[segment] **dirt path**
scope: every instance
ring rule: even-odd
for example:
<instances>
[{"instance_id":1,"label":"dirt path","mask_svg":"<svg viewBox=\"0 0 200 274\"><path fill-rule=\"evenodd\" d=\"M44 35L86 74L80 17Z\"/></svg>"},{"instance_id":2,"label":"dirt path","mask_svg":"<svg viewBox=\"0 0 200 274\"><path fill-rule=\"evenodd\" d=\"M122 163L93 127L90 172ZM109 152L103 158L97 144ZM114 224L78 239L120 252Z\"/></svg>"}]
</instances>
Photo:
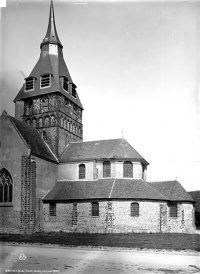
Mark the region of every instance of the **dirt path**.
<instances>
[{"instance_id":1,"label":"dirt path","mask_svg":"<svg viewBox=\"0 0 200 274\"><path fill-rule=\"evenodd\" d=\"M77 247L67 248L49 245L31 245L3 244L1 247L1 273L73 273L96 274L111 273L115 274L122 273L167 273L179 273L200 273L200 252L183 252L151 251L143 251L126 249L112 248L85 248Z\"/></svg>"}]
</instances>

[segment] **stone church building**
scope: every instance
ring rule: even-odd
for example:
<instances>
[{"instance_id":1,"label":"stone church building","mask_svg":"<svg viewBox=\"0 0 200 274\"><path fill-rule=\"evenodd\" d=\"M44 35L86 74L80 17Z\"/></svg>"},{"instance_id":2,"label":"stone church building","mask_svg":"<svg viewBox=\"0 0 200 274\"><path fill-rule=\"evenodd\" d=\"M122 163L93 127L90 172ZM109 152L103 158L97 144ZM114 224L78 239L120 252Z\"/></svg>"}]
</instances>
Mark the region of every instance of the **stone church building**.
<instances>
[{"instance_id":1,"label":"stone church building","mask_svg":"<svg viewBox=\"0 0 200 274\"><path fill-rule=\"evenodd\" d=\"M0 118L0 232L31 233L37 231L53 231L103 233L157 232L168 233L194 233L194 201L178 181L152 182L147 182L146 177L148 162L124 139L118 139L83 142L83 134L82 115L83 109L76 86L71 77L63 57L63 47L57 33L55 22L53 4L51 0L47 32L40 46L41 53L38 61L15 98L15 118L3 111Z\"/></svg>"}]
</instances>

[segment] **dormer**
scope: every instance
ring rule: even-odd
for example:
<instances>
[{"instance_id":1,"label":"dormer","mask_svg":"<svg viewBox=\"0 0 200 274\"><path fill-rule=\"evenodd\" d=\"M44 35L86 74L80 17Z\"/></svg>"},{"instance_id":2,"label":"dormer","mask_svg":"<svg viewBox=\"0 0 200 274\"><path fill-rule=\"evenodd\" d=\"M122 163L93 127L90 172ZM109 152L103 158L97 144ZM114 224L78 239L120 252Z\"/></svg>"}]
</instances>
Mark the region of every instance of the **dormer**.
<instances>
[{"instance_id":1,"label":"dormer","mask_svg":"<svg viewBox=\"0 0 200 274\"><path fill-rule=\"evenodd\" d=\"M41 89L50 87L51 85L51 81L52 75L50 74L43 74L42 76L41 74L40 81L40 87Z\"/></svg>"},{"instance_id":2,"label":"dormer","mask_svg":"<svg viewBox=\"0 0 200 274\"><path fill-rule=\"evenodd\" d=\"M75 98L77 98L77 94L76 90L77 86L73 83L72 84L72 96Z\"/></svg>"},{"instance_id":3,"label":"dormer","mask_svg":"<svg viewBox=\"0 0 200 274\"><path fill-rule=\"evenodd\" d=\"M36 78L34 77L28 77L26 78L25 79L24 91L26 92L33 91L35 87L35 82Z\"/></svg>"},{"instance_id":4,"label":"dormer","mask_svg":"<svg viewBox=\"0 0 200 274\"><path fill-rule=\"evenodd\" d=\"M62 79L62 86L63 90L66 90L64 91L69 92L69 82L68 78L64 76L65 77L60 78Z\"/></svg>"}]
</instances>

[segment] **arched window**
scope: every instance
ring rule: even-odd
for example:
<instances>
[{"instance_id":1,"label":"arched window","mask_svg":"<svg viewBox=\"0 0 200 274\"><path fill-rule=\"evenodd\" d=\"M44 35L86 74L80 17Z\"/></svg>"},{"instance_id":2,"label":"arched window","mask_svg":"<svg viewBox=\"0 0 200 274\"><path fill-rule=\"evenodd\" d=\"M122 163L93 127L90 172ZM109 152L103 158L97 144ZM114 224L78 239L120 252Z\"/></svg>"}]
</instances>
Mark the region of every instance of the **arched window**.
<instances>
[{"instance_id":1,"label":"arched window","mask_svg":"<svg viewBox=\"0 0 200 274\"><path fill-rule=\"evenodd\" d=\"M139 204L134 202L135 203L131 203L131 216L139 216Z\"/></svg>"},{"instance_id":2,"label":"arched window","mask_svg":"<svg viewBox=\"0 0 200 274\"><path fill-rule=\"evenodd\" d=\"M125 163L124 161L123 168L123 177L130 178L134 177L133 176L133 166L132 162L128 161L126 161Z\"/></svg>"},{"instance_id":3,"label":"arched window","mask_svg":"<svg viewBox=\"0 0 200 274\"><path fill-rule=\"evenodd\" d=\"M85 169L86 169L84 164L80 164L79 167L79 179L85 179Z\"/></svg>"},{"instance_id":4,"label":"arched window","mask_svg":"<svg viewBox=\"0 0 200 274\"><path fill-rule=\"evenodd\" d=\"M13 184L11 176L9 172L4 168L0 170L0 203L8 203L12 202L13 196Z\"/></svg>"},{"instance_id":5,"label":"arched window","mask_svg":"<svg viewBox=\"0 0 200 274\"><path fill-rule=\"evenodd\" d=\"M45 117L45 126L49 126L49 117L47 117L49 116Z\"/></svg>"},{"instance_id":6,"label":"arched window","mask_svg":"<svg viewBox=\"0 0 200 274\"><path fill-rule=\"evenodd\" d=\"M52 114L51 119L51 125L54 125L55 123L55 118Z\"/></svg>"},{"instance_id":7,"label":"arched window","mask_svg":"<svg viewBox=\"0 0 200 274\"><path fill-rule=\"evenodd\" d=\"M37 122L36 118L33 118L32 123L33 127L37 127Z\"/></svg>"},{"instance_id":8,"label":"arched window","mask_svg":"<svg viewBox=\"0 0 200 274\"><path fill-rule=\"evenodd\" d=\"M39 120L39 127L42 127L43 125L42 117L40 117Z\"/></svg>"},{"instance_id":9,"label":"arched window","mask_svg":"<svg viewBox=\"0 0 200 274\"><path fill-rule=\"evenodd\" d=\"M104 161L103 164L103 175L104 179L106 177L111 177L111 168L110 161Z\"/></svg>"},{"instance_id":10,"label":"arched window","mask_svg":"<svg viewBox=\"0 0 200 274\"><path fill-rule=\"evenodd\" d=\"M28 119L26 120L26 124L30 126L31 125L31 121L32 120Z\"/></svg>"},{"instance_id":11,"label":"arched window","mask_svg":"<svg viewBox=\"0 0 200 274\"><path fill-rule=\"evenodd\" d=\"M92 202L92 216L99 216L99 203L97 202Z\"/></svg>"}]
</instances>

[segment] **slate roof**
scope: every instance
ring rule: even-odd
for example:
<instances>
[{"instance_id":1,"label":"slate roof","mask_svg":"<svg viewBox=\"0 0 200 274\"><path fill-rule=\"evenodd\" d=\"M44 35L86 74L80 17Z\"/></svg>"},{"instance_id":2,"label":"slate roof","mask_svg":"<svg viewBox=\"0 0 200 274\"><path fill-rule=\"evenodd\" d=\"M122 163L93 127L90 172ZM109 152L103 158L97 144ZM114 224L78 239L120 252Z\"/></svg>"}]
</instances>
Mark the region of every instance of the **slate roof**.
<instances>
[{"instance_id":1,"label":"slate roof","mask_svg":"<svg viewBox=\"0 0 200 274\"><path fill-rule=\"evenodd\" d=\"M41 52L40 57L38 61L29 76L30 77L34 77L35 81L34 90L27 92L24 89L25 84L24 84L15 98L14 102L25 99L43 95L57 92L60 93L72 101L78 106L83 109L82 105L77 92L76 93L76 98L73 97L70 91L66 92L63 88L60 78L64 76L68 78L70 84L73 84L73 81L71 77L65 62L62 51L62 46L58 37L55 25L55 22L52 1L51 3L49 20L49 24L47 29L47 33L41 45ZM40 89L40 77L44 74L50 74L52 75L50 87ZM58 45L58 54L49 54L48 49L48 45L49 43Z\"/></svg>"},{"instance_id":2,"label":"slate roof","mask_svg":"<svg viewBox=\"0 0 200 274\"><path fill-rule=\"evenodd\" d=\"M157 200L168 200L166 197L153 188L143 180L129 179L120 179L110 178L108 179L100 179L93 181L57 181L51 190L46 195L43 200L45 202L55 201L60 202L65 202L86 200L101 199L134 199Z\"/></svg>"},{"instance_id":3,"label":"slate roof","mask_svg":"<svg viewBox=\"0 0 200 274\"><path fill-rule=\"evenodd\" d=\"M29 146L30 146L31 152L32 154L41 158L55 162L59 162L58 161L45 142L39 133L36 129L32 127L27 125L27 124L20 121L13 117L8 115L12 123L20 134L24 140L28 147Z\"/></svg>"},{"instance_id":4,"label":"slate roof","mask_svg":"<svg viewBox=\"0 0 200 274\"><path fill-rule=\"evenodd\" d=\"M97 159L95 160L112 159L122 159L140 161L147 165L149 164L125 139L112 139L110 140L91 141L87 142L78 142L70 143L65 150L59 159L60 163L61 163L84 160L92 160Z\"/></svg>"},{"instance_id":5,"label":"slate roof","mask_svg":"<svg viewBox=\"0 0 200 274\"><path fill-rule=\"evenodd\" d=\"M163 181L159 182L148 182L149 184L150 185L157 190L162 194L166 196L170 201L185 201L194 202L194 200L192 198L182 186L178 181Z\"/></svg>"},{"instance_id":6,"label":"slate roof","mask_svg":"<svg viewBox=\"0 0 200 274\"><path fill-rule=\"evenodd\" d=\"M192 191L188 192L191 197L193 198L196 203L195 204L195 210L196 212L200 212L200 191Z\"/></svg>"},{"instance_id":7,"label":"slate roof","mask_svg":"<svg viewBox=\"0 0 200 274\"><path fill-rule=\"evenodd\" d=\"M46 35L41 44L41 48L42 46L43 45L48 44L48 43L60 45L58 46L62 47L62 45L58 36L55 23L54 10L53 5L53 1L51 0L50 8L49 21L49 22Z\"/></svg>"}]
</instances>

